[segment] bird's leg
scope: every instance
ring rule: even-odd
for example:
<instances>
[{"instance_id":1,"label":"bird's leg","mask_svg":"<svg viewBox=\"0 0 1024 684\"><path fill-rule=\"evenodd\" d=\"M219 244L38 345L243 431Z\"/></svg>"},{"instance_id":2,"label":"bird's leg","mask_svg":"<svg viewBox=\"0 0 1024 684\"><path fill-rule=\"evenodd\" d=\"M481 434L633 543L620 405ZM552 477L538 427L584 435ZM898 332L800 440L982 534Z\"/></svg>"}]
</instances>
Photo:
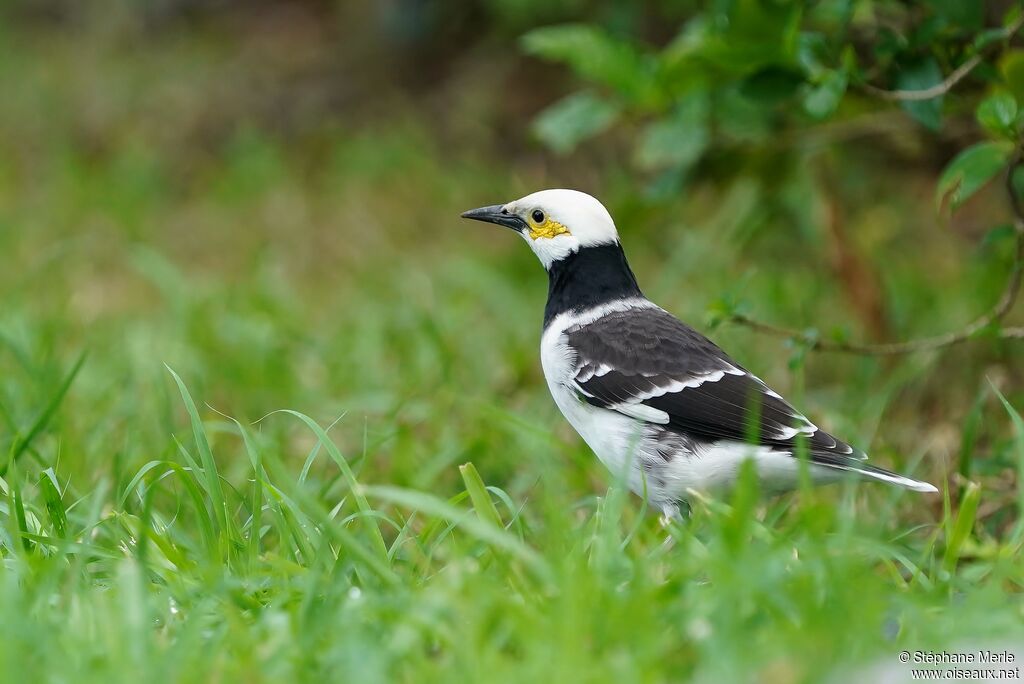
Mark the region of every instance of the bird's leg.
<instances>
[{"instance_id":1,"label":"bird's leg","mask_svg":"<svg viewBox=\"0 0 1024 684\"><path fill-rule=\"evenodd\" d=\"M662 514L659 518L659 522L662 528L666 531L667 535L665 540L662 545L663 551L667 551L674 546L675 539L671 532L671 527L673 523L683 524L684 516L680 511L680 507L678 503L662 504Z\"/></svg>"},{"instance_id":2,"label":"bird's leg","mask_svg":"<svg viewBox=\"0 0 1024 684\"><path fill-rule=\"evenodd\" d=\"M687 501L682 500L671 503L661 505L662 514L658 519L663 528L668 528L673 522L681 524L690 516L690 506Z\"/></svg>"},{"instance_id":3,"label":"bird's leg","mask_svg":"<svg viewBox=\"0 0 1024 684\"><path fill-rule=\"evenodd\" d=\"M674 503L671 504L666 504L662 506L662 513L659 518L659 522L662 527L666 529L670 526L673 521L682 521L682 516L678 505Z\"/></svg>"}]
</instances>

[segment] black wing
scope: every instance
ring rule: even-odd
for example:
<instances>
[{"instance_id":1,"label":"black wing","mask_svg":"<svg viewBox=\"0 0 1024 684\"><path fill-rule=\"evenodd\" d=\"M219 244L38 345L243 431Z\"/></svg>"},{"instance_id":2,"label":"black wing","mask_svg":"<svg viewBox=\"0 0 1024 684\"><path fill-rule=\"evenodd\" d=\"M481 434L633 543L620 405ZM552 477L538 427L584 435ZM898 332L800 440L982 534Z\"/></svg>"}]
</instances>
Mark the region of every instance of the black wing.
<instances>
[{"instance_id":1,"label":"black wing","mask_svg":"<svg viewBox=\"0 0 1024 684\"><path fill-rule=\"evenodd\" d=\"M714 442L722 439L756 442L784 450L793 450L799 434L804 435L813 458L823 462L865 458L864 454L818 428L758 378L745 370L705 337L659 308L640 308L608 314L594 322L568 328L565 333L576 360L575 389L588 403L679 430L689 437Z\"/></svg>"}]
</instances>

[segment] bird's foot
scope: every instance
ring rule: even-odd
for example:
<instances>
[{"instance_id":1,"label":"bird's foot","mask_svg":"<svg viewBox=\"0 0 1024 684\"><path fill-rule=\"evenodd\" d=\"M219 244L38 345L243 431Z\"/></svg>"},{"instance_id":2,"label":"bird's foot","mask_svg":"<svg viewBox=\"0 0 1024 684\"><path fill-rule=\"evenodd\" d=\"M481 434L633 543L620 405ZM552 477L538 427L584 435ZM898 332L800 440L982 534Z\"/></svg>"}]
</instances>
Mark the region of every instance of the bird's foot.
<instances>
[{"instance_id":1,"label":"bird's foot","mask_svg":"<svg viewBox=\"0 0 1024 684\"><path fill-rule=\"evenodd\" d=\"M666 538L661 546L663 551L668 551L674 546L675 538L672 533L672 529L673 524L682 524L684 520L684 516L681 512L679 504L673 504L662 505L662 514L659 518L659 523L666 533Z\"/></svg>"}]
</instances>

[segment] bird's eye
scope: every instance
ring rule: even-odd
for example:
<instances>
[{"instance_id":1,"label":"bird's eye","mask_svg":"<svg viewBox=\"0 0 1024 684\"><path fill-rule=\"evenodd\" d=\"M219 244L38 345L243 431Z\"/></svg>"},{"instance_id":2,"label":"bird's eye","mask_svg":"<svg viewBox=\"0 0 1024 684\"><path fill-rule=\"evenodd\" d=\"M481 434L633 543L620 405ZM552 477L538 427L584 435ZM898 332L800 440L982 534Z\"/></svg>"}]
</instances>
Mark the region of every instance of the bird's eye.
<instances>
[{"instance_id":1,"label":"bird's eye","mask_svg":"<svg viewBox=\"0 0 1024 684\"><path fill-rule=\"evenodd\" d=\"M544 212L538 209L536 209L532 212L531 217L535 223L540 224L544 222L545 216Z\"/></svg>"}]
</instances>

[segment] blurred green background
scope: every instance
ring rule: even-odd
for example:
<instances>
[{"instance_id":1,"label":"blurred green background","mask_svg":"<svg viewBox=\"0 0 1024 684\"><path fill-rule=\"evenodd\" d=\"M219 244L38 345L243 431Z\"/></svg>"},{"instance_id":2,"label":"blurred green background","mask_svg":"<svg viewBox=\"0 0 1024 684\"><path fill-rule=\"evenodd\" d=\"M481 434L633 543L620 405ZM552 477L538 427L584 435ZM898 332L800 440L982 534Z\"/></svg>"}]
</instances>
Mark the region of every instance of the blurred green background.
<instances>
[{"instance_id":1,"label":"blurred green background","mask_svg":"<svg viewBox=\"0 0 1024 684\"><path fill-rule=\"evenodd\" d=\"M1019 143L1024 66L1013 3L885 0L654 2L491 0L432 2L24 0L0 7L0 302L0 446L5 447L1 667L9 674L58 681L125 678L247 680L353 675L382 681L462 678L618 680L819 681L843 660L895 662L896 642L919 638L931 649L970 633L1019 631L1022 439L995 390L1020 407L1024 340L1002 339L996 326L952 348L892 358L809 351L807 339L897 341L960 329L999 299L1014 261L1013 217L999 176ZM636 500L625 497L557 413L542 379L537 353L546 281L533 256L511 235L458 219L460 211L550 187L580 188L608 205L645 294L702 330L824 426L869 451L875 462L939 484L945 496L917 497L870 486L795 495L780 502L709 504L670 556L657 556L662 533ZM304 412L325 427L364 485L392 485L462 505L473 480L456 467L470 460L492 491L510 535L555 565L553 588L534 591L484 534L411 562L406 545L434 543L436 531L397 500L377 502L399 595L376 587L338 540L313 543L331 525L363 538L349 481L317 447L317 436L282 408ZM253 524L254 493L266 484L221 412L243 421L294 488L275 528ZM221 473L180 459L195 446L185 405L164 363L180 375L198 404ZM932 87L976 54L980 65L944 97L900 104L871 90ZM217 478L223 479L239 538L199 538L204 514L218 530ZM805 332L806 340L773 338L729 322L735 312ZM154 465L174 461L197 478L204 503ZM372 615L346 614L354 588L374 604ZM737 557L734 536L753 535L748 556ZM828 644L811 635L850 626Z\"/></svg>"}]
</instances>

